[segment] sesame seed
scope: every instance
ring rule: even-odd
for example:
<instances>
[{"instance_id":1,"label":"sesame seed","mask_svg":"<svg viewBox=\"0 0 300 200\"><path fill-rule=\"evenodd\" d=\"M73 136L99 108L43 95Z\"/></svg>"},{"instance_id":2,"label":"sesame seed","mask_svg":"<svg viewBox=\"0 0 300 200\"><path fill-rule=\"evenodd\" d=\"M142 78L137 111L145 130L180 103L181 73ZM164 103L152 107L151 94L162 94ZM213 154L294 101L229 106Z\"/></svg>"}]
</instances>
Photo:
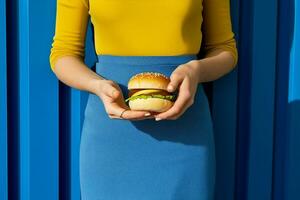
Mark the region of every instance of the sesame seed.
<instances>
[{"instance_id":1,"label":"sesame seed","mask_svg":"<svg viewBox=\"0 0 300 200\"><path fill-rule=\"evenodd\" d=\"M163 77L165 77L163 78L170 79L168 77L161 73L157 72L143 72L136 74L131 77L130 80L138 76L143 77L143 76L154 75L156 77L160 77L158 76Z\"/></svg>"}]
</instances>

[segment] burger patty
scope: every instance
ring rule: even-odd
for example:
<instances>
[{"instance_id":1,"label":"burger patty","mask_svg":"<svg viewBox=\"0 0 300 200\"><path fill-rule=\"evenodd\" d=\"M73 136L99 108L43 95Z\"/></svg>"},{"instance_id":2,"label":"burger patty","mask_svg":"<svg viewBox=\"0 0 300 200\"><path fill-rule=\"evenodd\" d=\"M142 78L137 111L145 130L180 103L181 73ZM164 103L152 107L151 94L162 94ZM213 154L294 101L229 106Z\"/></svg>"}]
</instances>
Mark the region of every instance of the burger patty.
<instances>
[{"instance_id":1,"label":"burger patty","mask_svg":"<svg viewBox=\"0 0 300 200\"><path fill-rule=\"evenodd\" d=\"M137 93L150 94L157 94L166 95L170 95L170 93L164 90L156 89L133 89L129 91L128 96L130 97L135 94Z\"/></svg>"}]
</instances>

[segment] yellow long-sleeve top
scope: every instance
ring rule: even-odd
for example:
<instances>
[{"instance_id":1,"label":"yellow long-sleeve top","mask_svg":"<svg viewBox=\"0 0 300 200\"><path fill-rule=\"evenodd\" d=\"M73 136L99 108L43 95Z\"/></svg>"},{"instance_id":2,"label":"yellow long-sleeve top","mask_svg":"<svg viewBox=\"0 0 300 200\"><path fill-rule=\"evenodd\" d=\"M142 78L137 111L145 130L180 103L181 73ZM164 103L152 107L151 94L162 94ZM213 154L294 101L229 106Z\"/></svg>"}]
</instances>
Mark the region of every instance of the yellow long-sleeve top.
<instances>
[{"instance_id":1,"label":"yellow long-sleeve top","mask_svg":"<svg viewBox=\"0 0 300 200\"><path fill-rule=\"evenodd\" d=\"M233 54L235 65L237 61L237 53L236 44L232 30L230 11L230 4L229 0L128 0L57 0L56 25L50 56L49 55L51 69L54 69L55 61L60 57L67 55L71 55L84 59L85 53L85 39L89 15L94 27L94 32L95 50L97 54L126 55L173 55L198 54L202 41L205 53L218 49L222 49L230 51Z\"/></svg>"}]
</instances>

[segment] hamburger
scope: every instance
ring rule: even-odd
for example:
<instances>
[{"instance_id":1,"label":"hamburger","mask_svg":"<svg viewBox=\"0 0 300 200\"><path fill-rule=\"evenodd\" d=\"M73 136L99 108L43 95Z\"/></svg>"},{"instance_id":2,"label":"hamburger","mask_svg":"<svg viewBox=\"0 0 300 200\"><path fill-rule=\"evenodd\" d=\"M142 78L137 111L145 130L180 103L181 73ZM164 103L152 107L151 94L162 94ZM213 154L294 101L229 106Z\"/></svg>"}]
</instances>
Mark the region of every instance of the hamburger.
<instances>
[{"instance_id":1,"label":"hamburger","mask_svg":"<svg viewBox=\"0 0 300 200\"><path fill-rule=\"evenodd\" d=\"M155 72L143 72L134 75L129 79L128 84L128 98L124 100L129 106L131 110L139 110L157 112L163 112L171 108L175 101L177 97L177 91L171 93L167 91L167 87L170 81L168 77L161 73Z\"/></svg>"}]
</instances>

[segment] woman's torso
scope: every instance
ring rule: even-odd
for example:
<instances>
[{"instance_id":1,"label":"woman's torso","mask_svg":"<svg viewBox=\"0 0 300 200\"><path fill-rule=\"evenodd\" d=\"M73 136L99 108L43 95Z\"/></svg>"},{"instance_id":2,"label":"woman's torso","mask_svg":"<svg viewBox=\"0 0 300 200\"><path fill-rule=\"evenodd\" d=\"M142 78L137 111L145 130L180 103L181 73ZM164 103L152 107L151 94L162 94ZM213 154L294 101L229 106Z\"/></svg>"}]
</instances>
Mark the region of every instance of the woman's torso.
<instances>
[{"instance_id":1,"label":"woman's torso","mask_svg":"<svg viewBox=\"0 0 300 200\"><path fill-rule=\"evenodd\" d=\"M202 0L183 0L179 1L163 0L129 0L125 1L115 0L89 0L89 13L91 17L91 21L94 26L94 34L96 53L99 54L125 55L170 55L193 54L197 53L201 45L202 36L201 32L202 16Z\"/></svg>"}]
</instances>

